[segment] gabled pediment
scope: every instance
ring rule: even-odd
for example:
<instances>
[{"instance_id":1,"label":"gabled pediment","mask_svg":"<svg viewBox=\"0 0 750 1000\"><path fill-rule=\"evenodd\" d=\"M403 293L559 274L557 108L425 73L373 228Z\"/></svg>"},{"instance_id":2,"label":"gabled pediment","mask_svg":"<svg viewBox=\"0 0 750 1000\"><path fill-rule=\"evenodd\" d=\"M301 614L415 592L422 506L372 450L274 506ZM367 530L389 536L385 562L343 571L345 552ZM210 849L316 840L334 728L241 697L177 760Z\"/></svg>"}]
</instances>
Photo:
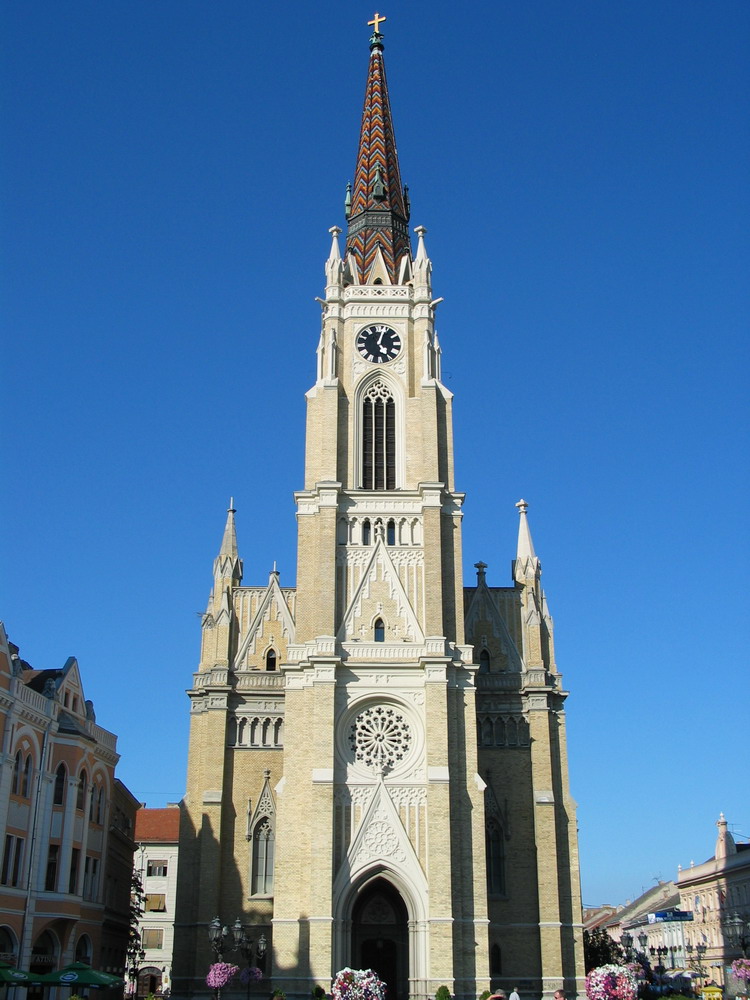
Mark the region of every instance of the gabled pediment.
<instances>
[{"instance_id":1,"label":"gabled pediment","mask_svg":"<svg viewBox=\"0 0 750 1000\"><path fill-rule=\"evenodd\" d=\"M373 262L366 277L365 284L368 285L378 285L376 284L389 285L393 284L380 246L378 244Z\"/></svg>"},{"instance_id":2,"label":"gabled pediment","mask_svg":"<svg viewBox=\"0 0 750 1000\"><path fill-rule=\"evenodd\" d=\"M499 640L503 652L508 658L508 663L512 669L520 671L524 670L523 659L513 639L505 621L497 606L487 585L482 578L478 583L468 607L465 616L465 630L468 642L475 642L474 637L478 623L486 620L491 624L494 637Z\"/></svg>"},{"instance_id":3,"label":"gabled pediment","mask_svg":"<svg viewBox=\"0 0 750 1000\"><path fill-rule=\"evenodd\" d=\"M380 775L377 784L347 853L347 863L341 866L334 888L334 895L341 891L360 875L369 870L392 869L406 875L410 883L427 891L426 878L418 857L401 820L396 807Z\"/></svg>"},{"instance_id":4,"label":"gabled pediment","mask_svg":"<svg viewBox=\"0 0 750 1000\"><path fill-rule=\"evenodd\" d=\"M342 642L372 638L373 624L380 617L385 627L385 641L424 643L424 633L384 541L378 538L339 628L337 639Z\"/></svg>"},{"instance_id":5,"label":"gabled pediment","mask_svg":"<svg viewBox=\"0 0 750 1000\"><path fill-rule=\"evenodd\" d=\"M287 639L287 643L294 643L296 635L295 623L278 581L278 574L274 571L270 576L269 583L246 633L242 638L233 666L234 670L240 669L250 650L254 649L254 645L257 638L263 631L264 624L269 622L275 617L281 622L282 630Z\"/></svg>"}]
</instances>

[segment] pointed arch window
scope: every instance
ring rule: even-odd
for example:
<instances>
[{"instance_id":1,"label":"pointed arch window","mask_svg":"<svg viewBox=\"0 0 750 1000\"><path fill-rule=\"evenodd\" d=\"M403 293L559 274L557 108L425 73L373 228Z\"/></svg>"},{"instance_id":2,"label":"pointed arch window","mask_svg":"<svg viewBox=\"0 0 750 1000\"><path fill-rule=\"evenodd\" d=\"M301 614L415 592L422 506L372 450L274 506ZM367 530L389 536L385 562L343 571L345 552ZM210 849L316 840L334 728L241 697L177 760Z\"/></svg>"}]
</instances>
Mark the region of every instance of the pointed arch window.
<instances>
[{"instance_id":1,"label":"pointed arch window","mask_svg":"<svg viewBox=\"0 0 750 1000\"><path fill-rule=\"evenodd\" d=\"M396 545L396 529L395 520L391 519L387 522L386 539L387 545L392 546Z\"/></svg>"},{"instance_id":2,"label":"pointed arch window","mask_svg":"<svg viewBox=\"0 0 750 1000\"><path fill-rule=\"evenodd\" d=\"M253 834L252 884L251 889L253 895L269 896L273 894L273 881L275 834L273 823L269 817L265 816L256 823Z\"/></svg>"},{"instance_id":3,"label":"pointed arch window","mask_svg":"<svg viewBox=\"0 0 750 1000\"><path fill-rule=\"evenodd\" d=\"M505 895L505 850L503 830L499 823L495 820L491 820L487 827L486 844L486 857L488 893L492 895Z\"/></svg>"},{"instance_id":4,"label":"pointed arch window","mask_svg":"<svg viewBox=\"0 0 750 1000\"><path fill-rule=\"evenodd\" d=\"M53 803L55 805L63 805L65 796L65 787L67 775L67 770L63 762L58 767L55 774L55 781Z\"/></svg>"},{"instance_id":5,"label":"pointed arch window","mask_svg":"<svg viewBox=\"0 0 750 1000\"><path fill-rule=\"evenodd\" d=\"M12 793L19 794L21 785L21 777L23 761L23 756L20 749L15 756L12 783Z\"/></svg>"},{"instance_id":6,"label":"pointed arch window","mask_svg":"<svg viewBox=\"0 0 750 1000\"><path fill-rule=\"evenodd\" d=\"M362 401L362 488L370 490L391 490L396 488L396 452L395 403L391 390L381 379L377 379L367 388Z\"/></svg>"},{"instance_id":7,"label":"pointed arch window","mask_svg":"<svg viewBox=\"0 0 750 1000\"><path fill-rule=\"evenodd\" d=\"M383 620L379 617L374 624L374 642L385 642L385 628Z\"/></svg>"},{"instance_id":8,"label":"pointed arch window","mask_svg":"<svg viewBox=\"0 0 750 1000\"><path fill-rule=\"evenodd\" d=\"M84 810L85 806L85 800L87 784L87 773L84 769L80 775L78 788L77 791L77 795L76 808L79 810Z\"/></svg>"},{"instance_id":9,"label":"pointed arch window","mask_svg":"<svg viewBox=\"0 0 750 1000\"><path fill-rule=\"evenodd\" d=\"M479 663L479 671L483 673L488 673L490 670L490 654L486 648L480 652Z\"/></svg>"},{"instance_id":10,"label":"pointed arch window","mask_svg":"<svg viewBox=\"0 0 750 1000\"><path fill-rule=\"evenodd\" d=\"M371 545L371 523L369 519L366 519L362 525L362 545Z\"/></svg>"},{"instance_id":11,"label":"pointed arch window","mask_svg":"<svg viewBox=\"0 0 750 1000\"><path fill-rule=\"evenodd\" d=\"M277 666L277 656L275 650L272 648L267 651L265 659L265 667L266 671L275 671Z\"/></svg>"},{"instance_id":12,"label":"pointed arch window","mask_svg":"<svg viewBox=\"0 0 750 1000\"><path fill-rule=\"evenodd\" d=\"M31 754L28 754L26 758L22 779L21 788L21 796L27 799L30 795L31 788L32 768L33 763Z\"/></svg>"}]
</instances>

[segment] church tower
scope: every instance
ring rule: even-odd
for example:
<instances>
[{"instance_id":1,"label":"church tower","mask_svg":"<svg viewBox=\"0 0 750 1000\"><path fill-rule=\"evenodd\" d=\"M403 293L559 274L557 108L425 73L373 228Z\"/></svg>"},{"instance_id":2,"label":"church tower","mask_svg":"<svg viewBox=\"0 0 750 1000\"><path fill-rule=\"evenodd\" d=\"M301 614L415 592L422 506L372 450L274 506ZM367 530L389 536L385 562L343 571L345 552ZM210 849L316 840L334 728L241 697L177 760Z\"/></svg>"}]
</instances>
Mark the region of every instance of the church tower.
<instances>
[{"instance_id":1,"label":"church tower","mask_svg":"<svg viewBox=\"0 0 750 1000\"><path fill-rule=\"evenodd\" d=\"M461 526L463 498L454 484L451 394L442 383L430 260L421 226L412 252L408 190L402 186L384 64L381 16L375 17L354 182L346 192L347 235L332 227L314 385L308 390L304 489L297 493L298 555L296 588L282 588L275 569L264 587L243 586L231 503L203 626L202 658L192 686L188 787L182 810L174 985L177 995L199 993L211 957L207 932L211 919L238 920L253 943L247 957L291 997L306 997L344 967L374 968L389 985L390 1000L427 999L443 984L467 1000L490 988L519 986L527 995L548 996L558 987L576 991L583 974L574 804L569 796L561 680L554 663L552 627L522 500L513 587L490 588L481 562L475 587L463 588Z\"/></svg>"}]
</instances>

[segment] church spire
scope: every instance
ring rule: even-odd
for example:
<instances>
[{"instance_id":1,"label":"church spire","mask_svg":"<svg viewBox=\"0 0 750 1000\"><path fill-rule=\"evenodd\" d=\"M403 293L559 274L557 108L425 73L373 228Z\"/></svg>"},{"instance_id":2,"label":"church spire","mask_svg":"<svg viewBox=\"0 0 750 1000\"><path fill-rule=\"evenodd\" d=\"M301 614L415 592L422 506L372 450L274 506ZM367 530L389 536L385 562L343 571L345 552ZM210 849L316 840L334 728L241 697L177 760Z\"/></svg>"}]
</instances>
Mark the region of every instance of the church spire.
<instances>
[{"instance_id":1,"label":"church spire","mask_svg":"<svg viewBox=\"0 0 750 1000\"><path fill-rule=\"evenodd\" d=\"M346 211L348 226L346 253L355 283L370 284L369 276L374 264L381 256L389 283L396 283L403 257L412 257L408 231L409 210L407 194L402 186L383 57L383 36L379 29L384 17L376 13L373 20L374 30L370 40L370 60L353 188L347 188Z\"/></svg>"},{"instance_id":2,"label":"church spire","mask_svg":"<svg viewBox=\"0 0 750 1000\"><path fill-rule=\"evenodd\" d=\"M535 553L527 517L528 503L522 498L516 505L520 515L516 559L514 565L514 576L517 581L522 582L533 580L539 575L540 563Z\"/></svg>"},{"instance_id":3,"label":"church spire","mask_svg":"<svg viewBox=\"0 0 750 1000\"><path fill-rule=\"evenodd\" d=\"M227 517L219 553L214 562L214 576L218 579L227 579L237 583L242 580L242 563L239 557L236 537L234 500L230 497L230 503L227 513Z\"/></svg>"}]
</instances>

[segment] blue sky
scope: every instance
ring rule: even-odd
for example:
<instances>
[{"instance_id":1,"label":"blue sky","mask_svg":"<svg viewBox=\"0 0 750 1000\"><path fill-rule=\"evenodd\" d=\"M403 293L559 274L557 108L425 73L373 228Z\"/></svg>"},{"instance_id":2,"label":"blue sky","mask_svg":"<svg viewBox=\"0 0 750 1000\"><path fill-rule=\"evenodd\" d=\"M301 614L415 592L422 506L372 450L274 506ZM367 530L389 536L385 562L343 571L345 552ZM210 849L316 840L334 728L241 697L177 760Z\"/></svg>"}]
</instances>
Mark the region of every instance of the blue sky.
<instances>
[{"instance_id":1,"label":"blue sky","mask_svg":"<svg viewBox=\"0 0 750 1000\"><path fill-rule=\"evenodd\" d=\"M748 834L747 503L748 165L750 6L743 0L456 4L417 1L384 7L387 69L403 178L410 187L413 224L427 226L447 386L455 393L457 486L468 493L464 521L465 579L482 558L491 585L508 585L517 529L516 501L524 495L556 629L557 658L567 689L572 792L578 803L584 902L619 902L713 853L716 817L722 809L736 833ZM11 638L35 667L59 667L74 653L101 724L119 734L121 779L151 807L178 799L184 791L189 687L199 654L199 629L229 497L234 495L246 584L264 583L275 559L284 585L295 583L294 491L302 486L304 393L313 381L328 227L342 224L345 184L352 177L367 65L370 7L358 1L266 5L236 0L8 1L2 5L3 416L3 618Z\"/></svg>"}]
</instances>

